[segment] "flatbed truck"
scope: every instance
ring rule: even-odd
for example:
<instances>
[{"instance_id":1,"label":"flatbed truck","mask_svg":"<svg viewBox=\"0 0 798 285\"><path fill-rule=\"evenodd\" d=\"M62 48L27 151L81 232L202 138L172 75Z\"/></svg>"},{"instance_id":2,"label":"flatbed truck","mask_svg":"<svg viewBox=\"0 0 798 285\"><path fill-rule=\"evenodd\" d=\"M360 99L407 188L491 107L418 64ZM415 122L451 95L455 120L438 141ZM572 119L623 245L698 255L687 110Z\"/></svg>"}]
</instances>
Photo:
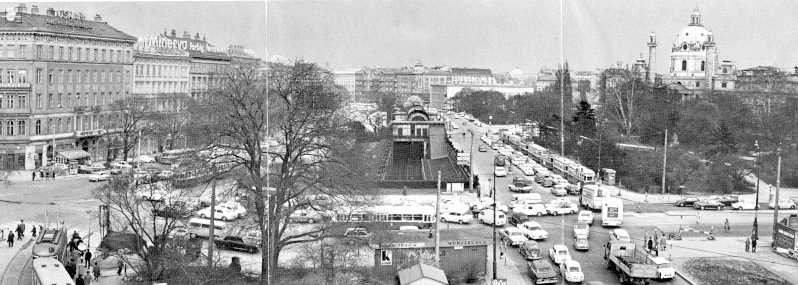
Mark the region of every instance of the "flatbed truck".
<instances>
[{"instance_id":1,"label":"flatbed truck","mask_svg":"<svg viewBox=\"0 0 798 285\"><path fill-rule=\"evenodd\" d=\"M617 273L620 284L645 285L649 284L650 280L658 277L657 270L657 265L652 262L648 257L648 253L642 248L638 247L632 242L617 240L611 240L605 246L605 251L604 258L607 262L607 268Z\"/></svg>"}]
</instances>

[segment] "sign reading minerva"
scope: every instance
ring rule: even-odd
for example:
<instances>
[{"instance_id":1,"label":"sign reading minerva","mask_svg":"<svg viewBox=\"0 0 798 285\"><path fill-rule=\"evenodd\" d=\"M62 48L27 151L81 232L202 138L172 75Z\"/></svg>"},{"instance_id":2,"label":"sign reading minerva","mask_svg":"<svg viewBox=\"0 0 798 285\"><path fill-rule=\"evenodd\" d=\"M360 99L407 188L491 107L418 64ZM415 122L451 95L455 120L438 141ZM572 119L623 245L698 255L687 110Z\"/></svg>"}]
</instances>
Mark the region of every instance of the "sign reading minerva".
<instances>
[{"instance_id":1,"label":"sign reading minerva","mask_svg":"<svg viewBox=\"0 0 798 285\"><path fill-rule=\"evenodd\" d=\"M151 47L152 48L174 49L204 52L225 52L225 50L217 48L203 42L193 42L186 39L182 39L178 38L174 39L169 38L159 35L160 36L153 37L139 38L137 44L145 48Z\"/></svg>"}]
</instances>

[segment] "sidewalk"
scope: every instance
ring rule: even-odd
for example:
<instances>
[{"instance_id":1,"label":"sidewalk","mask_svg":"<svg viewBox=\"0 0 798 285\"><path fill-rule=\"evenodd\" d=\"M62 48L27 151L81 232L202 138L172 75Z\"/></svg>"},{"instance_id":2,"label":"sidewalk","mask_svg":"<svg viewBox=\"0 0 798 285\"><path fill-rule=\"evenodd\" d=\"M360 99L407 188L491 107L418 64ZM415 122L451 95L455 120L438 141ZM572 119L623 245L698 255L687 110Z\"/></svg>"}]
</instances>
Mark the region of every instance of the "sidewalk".
<instances>
[{"instance_id":1,"label":"sidewalk","mask_svg":"<svg viewBox=\"0 0 798 285\"><path fill-rule=\"evenodd\" d=\"M745 237L718 237L714 240L707 240L705 237L697 238L686 238L680 241L668 241L669 246L668 257L670 257L674 266L679 273L683 275L687 272L682 267L686 261L692 258L703 257L735 257L752 261L769 270L774 274L783 278L793 284L798 284L798 275L795 274L795 270L798 265L796 261L777 254L771 248L771 239L765 237L761 238L757 247L757 252L745 252ZM686 278L696 281L687 274Z\"/></svg>"},{"instance_id":2,"label":"sidewalk","mask_svg":"<svg viewBox=\"0 0 798 285\"><path fill-rule=\"evenodd\" d=\"M526 276L527 268L526 263L515 263L505 252L505 256L506 261L501 259L497 259L497 278L506 280L505 284L520 285L528 284L532 285L531 280ZM485 284L488 285L492 285L491 281L493 276L493 254L492 248L488 248L487 259L488 257ZM497 248L497 250L501 250L501 248Z\"/></svg>"},{"instance_id":3,"label":"sidewalk","mask_svg":"<svg viewBox=\"0 0 798 285\"><path fill-rule=\"evenodd\" d=\"M32 177L32 170L12 170L14 171L9 171L8 176L8 181L13 182L18 182L31 181ZM68 175L58 175L54 178L55 180L68 179L79 177L83 177L83 174L72 174ZM36 181L41 181L41 178L37 172Z\"/></svg>"}]
</instances>

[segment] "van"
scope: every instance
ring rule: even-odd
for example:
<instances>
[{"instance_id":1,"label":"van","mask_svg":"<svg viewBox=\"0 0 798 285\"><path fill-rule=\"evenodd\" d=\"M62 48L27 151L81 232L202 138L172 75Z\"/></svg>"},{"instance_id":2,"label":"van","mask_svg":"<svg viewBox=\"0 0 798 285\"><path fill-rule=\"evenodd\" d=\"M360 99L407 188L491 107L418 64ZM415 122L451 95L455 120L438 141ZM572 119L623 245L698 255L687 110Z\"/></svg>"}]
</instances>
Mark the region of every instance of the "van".
<instances>
[{"instance_id":1,"label":"van","mask_svg":"<svg viewBox=\"0 0 798 285\"><path fill-rule=\"evenodd\" d=\"M539 246L537 242L532 240L529 240L524 242L519 246L519 250L522 257L523 257L527 260L534 260L539 259L541 258Z\"/></svg>"},{"instance_id":2,"label":"van","mask_svg":"<svg viewBox=\"0 0 798 285\"><path fill-rule=\"evenodd\" d=\"M631 242L631 237L628 232L624 229L615 229L609 233L610 240L613 241L617 240L625 242Z\"/></svg>"},{"instance_id":3,"label":"van","mask_svg":"<svg viewBox=\"0 0 798 285\"><path fill-rule=\"evenodd\" d=\"M446 210L445 212L441 213L441 222L452 222L461 224L466 223L471 223L473 220L473 215L469 207L464 206L462 207L452 207Z\"/></svg>"},{"instance_id":4,"label":"van","mask_svg":"<svg viewBox=\"0 0 798 285\"><path fill-rule=\"evenodd\" d=\"M542 198L540 194L538 193L524 193L522 194L513 194L511 204L518 202L525 201L531 201L531 203L542 203Z\"/></svg>"},{"instance_id":5,"label":"van","mask_svg":"<svg viewBox=\"0 0 798 285\"><path fill-rule=\"evenodd\" d=\"M657 279L663 280L667 280L675 278L675 270L671 264L670 261L663 257L653 257L649 255L649 259L655 264L657 265Z\"/></svg>"},{"instance_id":6,"label":"van","mask_svg":"<svg viewBox=\"0 0 798 285\"><path fill-rule=\"evenodd\" d=\"M501 211L495 211L496 220L494 222L494 209L486 209L479 214L479 221L482 223L488 224L496 226L504 226L507 222L507 217L505 213Z\"/></svg>"},{"instance_id":7,"label":"van","mask_svg":"<svg viewBox=\"0 0 798 285\"><path fill-rule=\"evenodd\" d=\"M528 215L524 212L523 212L514 211L510 213L510 217L508 222L512 225L517 225L522 224L527 221L530 220Z\"/></svg>"},{"instance_id":8,"label":"van","mask_svg":"<svg viewBox=\"0 0 798 285\"><path fill-rule=\"evenodd\" d=\"M197 218L191 218L188 223L188 230L190 235L202 237L208 237L210 234L210 225L211 221L209 219ZM214 221L214 236L224 236L227 229L227 224L222 221Z\"/></svg>"}]
</instances>

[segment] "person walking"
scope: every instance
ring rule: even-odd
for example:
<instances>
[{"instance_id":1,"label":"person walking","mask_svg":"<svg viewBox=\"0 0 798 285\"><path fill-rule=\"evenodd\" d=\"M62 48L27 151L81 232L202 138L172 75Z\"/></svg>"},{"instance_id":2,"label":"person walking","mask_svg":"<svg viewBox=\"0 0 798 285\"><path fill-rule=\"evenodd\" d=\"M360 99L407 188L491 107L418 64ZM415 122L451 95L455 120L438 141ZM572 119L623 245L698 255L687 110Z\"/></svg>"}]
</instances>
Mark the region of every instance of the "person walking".
<instances>
[{"instance_id":1,"label":"person walking","mask_svg":"<svg viewBox=\"0 0 798 285\"><path fill-rule=\"evenodd\" d=\"M92 272L94 276L94 280L98 280L101 274L100 268L98 263L99 262L95 261L92 268Z\"/></svg>"},{"instance_id":2,"label":"person walking","mask_svg":"<svg viewBox=\"0 0 798 285\"><path fill-rule=\"evenodd\" d=\"M91 265L92 254L91 251L87 249L85 254L84 255L85 265L88 269Z\"/></svg>"},{"instance_id":3,"label":"person walking","mask_svg":"<svg viewBox=\"0 0 798 285\"><path fill-rule=\"evenodd\" d=\"M652 239L648 239L648 248L649 252L653 251L653 241Z\"/></svg>"},{"instance_id":4,"label":"person walking","mask_svg":"<svg viewBox=\"0 0 798 285\"><path fill-rule=\"evenodd\" d=\"M85 285L85 282L82 274L79 274L77 278L75 280L75 285Z\"/></svg>"},{"instance_id":5,"label":"person walking","mask_svg":"<svg viewBox=\"0 0 798 285\"><path fill-rule=\"evenodd\" d=\"M87 270L85 273L84 283L87 285L89 285L90 284L92 280L92 276L91 272Z\"/></svg>"},{"instance_id":6,"label":"person walking","mask_svg":"<svg viewBox=\"0 0 798 285\"><path fill-rule=\"evenodd\" d=\"M32 171L32 181L35 181L36 176L36 172L34 171Z\"/></svg>"},{"instance_id":7,"label":"person walking","mask_svg":"<svg viewBox=\"0 0 798 285\"><path fill-rule=\"evenodd\" d=\"M8 246L9 248L13 247L14 243L14 239L15 237L13 232L11 231L10 230L7 239Z\"/></svg>"},{"instance_id":8,"label":"person walking","mask_svg":"<svg viewBox=\"0 0 798 285\"><path fill-rule=\"evenodd\" d=\"M728 218L726 218L724 224L724 229L727 233L728 232L730 231L730 224Z\"/></svg>"},{"instance_id":9,"label":"person walking","mask_svg":"<svg viewBox=\"0 0 798 285\"><path fill-rule=\"evenodd\" d=\"M37 228L36 226L32 226L31 233L32 231L32 236L33 238L37 237Z\"/></svg>"},{"instance_id":10,"label":"person walking","mask_svg":"<svg viewBox=\"0 0 798 285\"><path fill-rule=\"evenodd\" d=\"M17 240L22 240L23 235L23 231L21 225L18 225L16 229L16 233Z\"/></svg>"},{"instance_id":11,"label":"person walking","mask_svg":"<svg viewBox=\"0 0 798 285\"><path fill-rule=\"evenodd\" d=\"M751 245L753 246L751 248L752 252L756 252L757 240L758 239L752 239Z\"/></svg>"},{"instance_id":12,"label":"person walking","mask_svg":"<svg viewBox=\"0 0 798 285\"><path fill-rule=\"evenodd\" d=\"M118 268L117 273L119 275L121 275L124 270L126 274L126 270L125 265L122 259L120 257L117 263Z\"/></svg>"},{"instance_id":13,"label":"person walking","mask_svg":"<svg viewBox=\"0 0 798 285\"><path fill-rule=\"evenodd\" d=\"M745 241L745 251L748 252L750 251L751 241L750 237L748 237Z\"/></svg>"}]
</instances>

